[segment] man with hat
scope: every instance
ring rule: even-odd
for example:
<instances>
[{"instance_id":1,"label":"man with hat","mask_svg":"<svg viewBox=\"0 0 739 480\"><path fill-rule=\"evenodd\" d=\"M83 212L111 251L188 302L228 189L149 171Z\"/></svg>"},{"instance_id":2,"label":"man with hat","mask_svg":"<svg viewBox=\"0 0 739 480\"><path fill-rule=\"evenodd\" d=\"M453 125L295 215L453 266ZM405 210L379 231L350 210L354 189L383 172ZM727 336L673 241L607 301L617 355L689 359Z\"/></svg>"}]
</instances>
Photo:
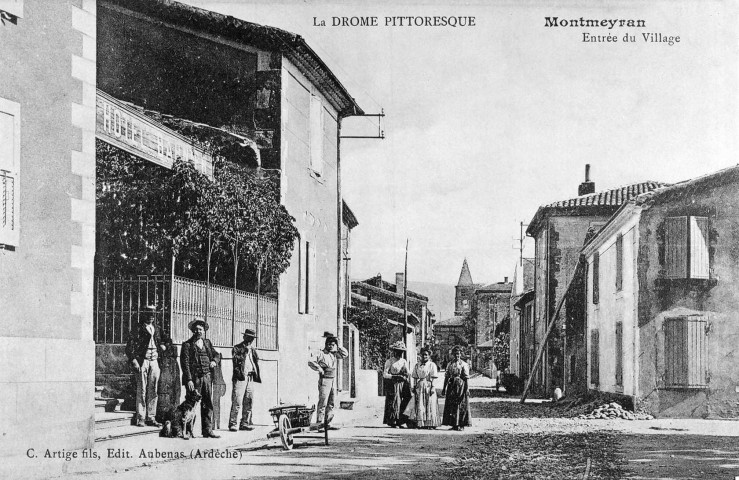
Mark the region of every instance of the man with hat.
<instances>
[{"instance_id":1,"label":"man with hat","mask_svg":"<svg viewBox=\"0 0 739 480\"><path fill-rule=\"evenodd\" d=\"M229 423L229 431L236 431L239 412L243 404L243 411L241 421L238 430L253 430L252 415L253 393L254 383L261 383L259 364L259 358L256 350L252 345L256 336L254 330L246 329L243 334L243 342L234 346L232 350L233 373L232 378L233 385L232 394L232 402Z\"/></svg>"},{"instance_id":2,"label":"man with hat","mask_svg":"<svg viewBox=\"0 0 739 480\"><path fill-rule=\"evenodd\" d=\"M193 333L192 337L183 343L180 356L183 383L189 392L198 392L201 396L201 414L202 436L208 438L220 438L220 435L215 434L212 429L212 415L213 411L212 394L212 371L220 362L220 357L208 339L204 338L209 326L202 318L197 318L189 323L189 328Z\"/></svg>"},{"instance_id":3,"label":"man with hat","mask_svg":"<svg viewBox=\"0 0 739 480\"><path fill-rule=\"evenodd\" d=\"M142 427L146 425L157 427L162 426L155 419L157 409L158 391L158 386L160 371L158 360L160 354L166 350L165 342L169 340L163 338L161 328L155 323L156 311L156 306L150 305L144 307L140 323L130 334L125 351L136 376L137 391L136 400L136 412L137 426Z\"/></svg>"},{"instance_id":4,"label":"man with hat","mask_svg":"<svg viewBox=\"0 0 739 480\"><path fill-rule=\"evenodd\" d=\"M324 424L324 416L325 414L326 424L330 423L333 417L332 411L334 407L334 403L336 384L335 380L338 368L338 359L342 359L348 357L348 350L338 345L338 338L329 332L324 332L325 344L325 348L318 352L314 360L308 362L309 367L319 372L319 380L318 384L319 396L317 410L316 420L319 425ZM336 429L336 427L331 427L331 429Z\"/></svg>"}]
</instances>

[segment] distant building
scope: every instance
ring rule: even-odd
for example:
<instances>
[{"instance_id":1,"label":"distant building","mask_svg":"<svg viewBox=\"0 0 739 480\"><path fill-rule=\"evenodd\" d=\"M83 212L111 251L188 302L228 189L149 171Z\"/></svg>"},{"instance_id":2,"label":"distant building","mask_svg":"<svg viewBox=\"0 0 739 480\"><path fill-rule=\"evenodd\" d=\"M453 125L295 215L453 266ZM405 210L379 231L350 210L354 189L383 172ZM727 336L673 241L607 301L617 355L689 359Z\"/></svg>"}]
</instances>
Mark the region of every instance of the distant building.
<instances>
[{"instance_id":1,"label":"distant building","mask_svg":"<svg viewBox=\"0 0 739 480\"><path fill-rule=\"evenodd\" d=\"M466 347L468 344L465 332L465 318L462 316L454 316L444 320L438 321L433 325L435 344L435 348L440 362L438 367L444 368L451 358L451 349L455 346L459 346ZM465 348L465 355L470 355L470 348Z\"/></svg>"},{"instance_id":2,"label":"distant building","mask_svg":"<svg viewBox=\"0 0 739 480\"><path fill-rule=\"evenodd\" d=\"M472 367L482 372L488 372L491 362L495 361L498 367L507 366L509 358L501 359L495 358L495 354L493 349L496 332L504 329L507 334L510 323L510 304L512 285L506 276L502 282L485 285L475 289L473 299L475 317L474 352L472 362Z\"/></svg>"},{"instance_id":3,"label":"distant building","mask_svg":"<svg viewBox=\"0 0 739 480\"><path fill-rule=\"evenodd\" d=\"M533 338L534 304L533 300L534 294L534 259L524 258L515 266L510 302L510 316L509 373L521 378L527 378L533 362L535 344Z\"/></svg>"},{"instance_id":4,"label":"distant building","mask_svg":"<svg viewBox=\"0 0 739 480\"><path fill-rule=\"evenodd\" d=\"M591 389L625 395L656 415L667 417L739 417L737 394L739 359L736 353L739 331L736 316L739 309L739 168L737 166L637 196L624 204L618 212L583 249L587 264L587 332L588 384Z\"/></svg>"},{"instance_id":5,"label":"distant building","mask_svg":"<svg viewBox=\"0 0 739 480\"><path fill-rule=\"evenodd\" d=\"M569 285L578 262L581 249L588 231L600 229L620 207L625 202L637 196L666 185L660 182L646 181L595 193L595 185L590 179L588 164L584 182L579 185L577 197L551 203L540 207L530 222L526 234L535 240L534 301L533 343L520 346L525 350L537 349L544 339L548 324L555 312L556 307ZM561 332L566 309L558 319L558 324L546 344L545 352L532 384L536 390L549 393L556 387L564 385L565 371L563 354L564 340Z\"/></svg>"},{"instance_id":6,"label":"distant building","mask_svg":"<svg viewBox=\"0 0 739 480\"><path fill-rule=\"evenodd\" d=\"M24 456L32 446L40 456L44 450L71 451L94 446L94 415L93 266L95 247L95 126L96 2L29 0L0 2L2 48L0 52L0 246L0 347L4 364L0 373L0 456Z\"/></svg>"}]
</instances>

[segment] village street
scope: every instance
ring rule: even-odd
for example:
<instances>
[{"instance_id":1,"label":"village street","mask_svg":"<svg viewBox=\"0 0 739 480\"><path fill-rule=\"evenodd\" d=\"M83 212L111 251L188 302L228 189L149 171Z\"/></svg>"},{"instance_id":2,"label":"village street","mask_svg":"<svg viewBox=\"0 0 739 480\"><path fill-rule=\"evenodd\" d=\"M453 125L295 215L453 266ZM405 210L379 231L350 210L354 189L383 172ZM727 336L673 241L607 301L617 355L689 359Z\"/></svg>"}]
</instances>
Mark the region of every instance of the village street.
<instances>
[{"instance_id":1,"label":"village street","mask_svg":"<svg viewBox=\"0 0 739 480\"><path fill-rule=\"evenodd\" d=\"M319 479L334 478L368 479L373 478L409 478L420 479L443 478L609 478L733 478L739 474L739 430L737 422L722 420L680 420L660 419L640 421L615 420L585 420L565 417L573 415L542 400L529 400L522 406L515 397L472 397L473 427L455 433L443 427L435 431L388 428L382 424L382 405L377 403L372 413L339 412L345 426L331 433L329 446L325 446L321 435L296 435L294 450L284 451L278 441L257 440L229 450L239 452L239 459L190 459L162 462L136 462L115 471L117 477L124 478L283 478ZM160 448L166 450L173 440L157 439ZM80 473L77 478L91 478L96 472Z\"/></svg>"}]
</instances>

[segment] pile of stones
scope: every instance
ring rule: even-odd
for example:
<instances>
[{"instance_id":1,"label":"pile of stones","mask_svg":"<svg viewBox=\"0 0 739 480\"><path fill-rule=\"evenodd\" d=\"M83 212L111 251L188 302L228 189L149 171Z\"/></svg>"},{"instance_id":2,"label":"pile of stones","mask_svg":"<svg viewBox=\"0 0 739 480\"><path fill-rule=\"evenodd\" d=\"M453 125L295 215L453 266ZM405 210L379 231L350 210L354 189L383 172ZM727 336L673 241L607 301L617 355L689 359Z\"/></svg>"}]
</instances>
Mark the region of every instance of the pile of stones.
<instances>
[{"instance_id":1,"label":"pile of stones","mask_svg":"<svg viewBox=\"0 0 739 480\"><path fill-rule=\"evenodd\" d=\"M581 414L576 418L583 419L614 419L637 420L652 420L654 417L650 414L638 412L633 412L626 410L619 404L613 401L612 403L604 404L595 409L589 414Z\"/></svg>"}]
</instances>

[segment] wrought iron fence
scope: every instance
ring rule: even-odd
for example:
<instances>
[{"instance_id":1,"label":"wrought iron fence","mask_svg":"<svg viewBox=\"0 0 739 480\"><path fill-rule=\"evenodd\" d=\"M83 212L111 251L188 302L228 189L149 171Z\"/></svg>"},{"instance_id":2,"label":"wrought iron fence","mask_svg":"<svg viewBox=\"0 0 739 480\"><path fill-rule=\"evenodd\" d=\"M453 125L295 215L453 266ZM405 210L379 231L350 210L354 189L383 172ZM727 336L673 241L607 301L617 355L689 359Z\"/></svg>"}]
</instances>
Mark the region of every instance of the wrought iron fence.
<instances>
[{"instance_id":1,"label":"wrought iron fence","mask_svg":"<svg viewBox=\"0 0 739 480\"><path fill-rule=\"evenodd\" d=\"M156 305L161 313L160 323L164 331L178 344L190 338L188 323L197 317L206 318L209 325L207 336L215 346L229 347L241 341L244 329L249 328L257 333L256 346L261 349L277 350L277 303L275 299L236 290L234 299L234 289L212 284L208 291L208 311L206 316L206 283L175 276L156 275L121 278L96 277L95 293L94 336L96 343L117 344L126 343L130 332L138 323L144 307L148 305Z\"/></svg>"}]
</instances>

